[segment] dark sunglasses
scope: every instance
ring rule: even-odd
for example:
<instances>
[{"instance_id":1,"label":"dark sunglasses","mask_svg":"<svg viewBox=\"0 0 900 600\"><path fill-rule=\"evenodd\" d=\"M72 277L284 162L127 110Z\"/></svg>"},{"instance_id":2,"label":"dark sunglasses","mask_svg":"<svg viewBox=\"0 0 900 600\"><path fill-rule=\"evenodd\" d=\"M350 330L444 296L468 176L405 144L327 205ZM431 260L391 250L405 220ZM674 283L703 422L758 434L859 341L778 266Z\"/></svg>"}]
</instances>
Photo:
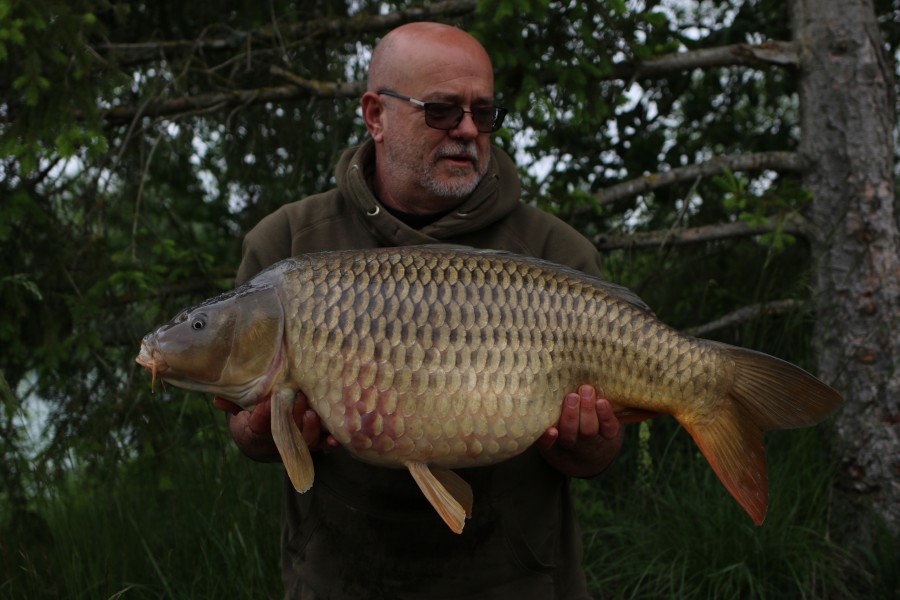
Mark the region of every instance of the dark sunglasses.
<instances>
[{"instance_id":1,"label":"dark sunglasses","mask_svg":"<svg viewBox=\"0 0 900 600\"><path fill-rule=\"evenodd\" d=\"M408 101L424 109L426 126L440 130L451 130L458 127L466 113L470 113L478 131L484 133L494 132L501 128L504 119L508 111L504 108L499 106L485 107L478 107L466 110L456 103L430 102L425 102L387 90L379 90L376 94L389 96Z\"/></svg>"}]
</instances>

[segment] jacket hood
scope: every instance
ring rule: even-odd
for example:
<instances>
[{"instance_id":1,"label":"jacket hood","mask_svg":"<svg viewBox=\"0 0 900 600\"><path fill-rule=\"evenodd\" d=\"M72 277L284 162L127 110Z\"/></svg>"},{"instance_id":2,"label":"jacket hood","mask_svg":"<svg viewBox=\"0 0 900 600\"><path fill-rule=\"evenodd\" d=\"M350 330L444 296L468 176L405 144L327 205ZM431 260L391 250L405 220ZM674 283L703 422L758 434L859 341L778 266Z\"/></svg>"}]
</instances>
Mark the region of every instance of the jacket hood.
<instances>
[{"instance_id":1,"label":"jacket hood","mask_svg":"<svg viewBox=\"0 0 900 600\"><path fill-rule=\"evenodd\" d=\"M363 219L375 236L386 246L432 243L484 228L507 215L520 204L521 188L515 165L509 156L496 146L491 146L491 162L487 173L471 195L461 205L439 220L419 230L411 228L394 217L380 206L372 190L375 160L375 143L370 139L361 145L347 150L341 157L336 168L336 179L338 189L351 205L359 209Z\"/></svg>"}]
</instances>

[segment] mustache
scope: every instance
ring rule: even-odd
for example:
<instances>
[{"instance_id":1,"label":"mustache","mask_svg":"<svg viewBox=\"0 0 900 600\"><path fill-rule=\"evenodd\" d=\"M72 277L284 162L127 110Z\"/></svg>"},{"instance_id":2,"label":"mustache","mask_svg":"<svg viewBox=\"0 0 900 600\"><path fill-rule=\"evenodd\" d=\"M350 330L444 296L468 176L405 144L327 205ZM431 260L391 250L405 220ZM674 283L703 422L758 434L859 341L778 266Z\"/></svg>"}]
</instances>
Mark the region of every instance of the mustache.
<instances>
[{"instance_id":1,"label":"mustache","mask_svg":"<svg viewBox=\"0 0 900 600\"><path fill-rule=\"evenodd\" d=\"M435 161L449 157L459 157L463 156L470 159L476 164L478 163L478 155L477 148L474 142L469 143L456 143L445 146L437 150L435 154Z\"/></svg>"}]
</instances>

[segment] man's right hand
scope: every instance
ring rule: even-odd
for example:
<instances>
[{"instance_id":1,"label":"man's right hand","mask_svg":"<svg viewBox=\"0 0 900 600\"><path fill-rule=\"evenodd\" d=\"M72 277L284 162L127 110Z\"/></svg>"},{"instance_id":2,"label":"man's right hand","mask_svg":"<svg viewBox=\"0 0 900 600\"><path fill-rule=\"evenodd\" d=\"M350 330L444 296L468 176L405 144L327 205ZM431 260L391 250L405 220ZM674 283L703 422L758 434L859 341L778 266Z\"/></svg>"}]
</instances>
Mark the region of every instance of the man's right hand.
<instances>
[{"instance_id":1,"label":"man's right hand","mask_svg":"<svg viewBox=\"0 0 900 600\"><path fill-rule=\"evenodd\" d=\"M271 403L268 397L248 411L242 409L234 403L216 396L213 401L213 406L229 413L228 420L229 433L240 450L251 459L262 462L275 462L281 460L271 434ZM301 392L297 392L293 409L293 417L310 450L333 448L338 446L337 441L322 426L318 415L311 409L307 397Z\"/></svg>"}]
</instances>

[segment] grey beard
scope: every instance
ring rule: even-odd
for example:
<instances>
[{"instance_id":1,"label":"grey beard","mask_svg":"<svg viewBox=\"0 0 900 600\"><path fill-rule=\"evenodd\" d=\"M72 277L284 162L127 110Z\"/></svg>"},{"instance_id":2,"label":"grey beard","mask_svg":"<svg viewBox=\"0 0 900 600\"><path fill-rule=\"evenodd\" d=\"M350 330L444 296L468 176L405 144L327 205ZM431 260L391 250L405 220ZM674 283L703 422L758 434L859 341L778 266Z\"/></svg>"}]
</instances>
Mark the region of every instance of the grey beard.
<instances>
[{"instance_id":1,"label":"grey beard","mask_svg":"<svg viewBox=\"0 0 900 600\"><path fill-rule=\"evenodd\" d=\"M472 144L459 144L441 150L435 158L436 161L447 156L466 155L471 159L476 169L477 176L471 180L455 179L449 182L437 181L430 171L422 173L421 180L423 187L436 196L447 199L462 200L468 197L475 189L483 178L487 171L489 163L490 155L485 160L484 165L479 162L476 147Z\"/></svg>"}]
</instances>

